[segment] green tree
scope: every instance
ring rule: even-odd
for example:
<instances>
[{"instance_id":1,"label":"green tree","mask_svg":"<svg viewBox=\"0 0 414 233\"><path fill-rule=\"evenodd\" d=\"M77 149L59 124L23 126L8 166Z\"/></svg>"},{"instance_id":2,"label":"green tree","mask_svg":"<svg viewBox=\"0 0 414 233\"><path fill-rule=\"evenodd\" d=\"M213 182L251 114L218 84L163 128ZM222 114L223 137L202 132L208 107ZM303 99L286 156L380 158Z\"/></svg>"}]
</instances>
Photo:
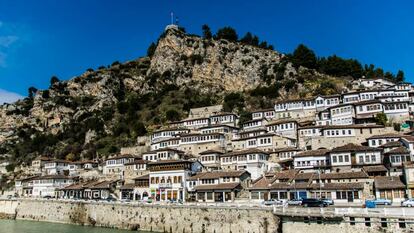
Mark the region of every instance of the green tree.
<instances>
[{"instance_id":1,"label":"green tree","mask_svg":"<svg viewBox=\"0 0 414 233\"><path fill-rule=\"evenodd\" d=\"M405 81L404 72L402 70L398 70L395 80L397 83L401 83Z\"/></svg>"},{"instance_id":2,"label":"green tree","mask_svg":"<svg viewBox=\"0 0 414 233\"><path fill-rule=\"evenodd\" d=\"M230 27L223 27L218 30L215 37L217 38L215 39L224 39L235 42L236 41L238 40L238 36L235 29L234 29Z\"/></svg>"},{"instance_id":3,"label":"green tree","mask_svg":"<svg viewBox=\"0 0 414 233\"><path fill-rule=\"evenodd\" d=\"M147 132L145 125L141 122L136 122L133 126L133 131L134 131L136 136L144 136Z\"/></svg>"},{"instance_id":4,"label":"green tree","mask_svg":"<svg viewBox=\"0 0 414 233\"><path fill-rule=\"evenodd\" d=\"M393 127L395 131L401 131L401 124L399 123L393 123Z\"/></svg>"},{"instance_id":5,"label":"green tree","mask_svg":"<svg viewBox=\"0 0 414 233\"><path fill-rule=\"evenodd\" d=\"M7 165L6 164L6 168L5 166L7 172L13 172L15 168L15 164L11 163Z\"/></svg>"},{"instance_id":6,"label":"green tree","mask_svg":"<svg viewBox=\"0 0 414 233\"><path fill-rule=\"evenodd\" d=\"M252 33L248 32L247 32L244 37L240 39L240 43L241 42L248 45L253 45L253 37Z\"/></svg>"},{"instance_id":7,"label":"green tree","mask_svg":"<svg viewBox=\"0 0 414 233\"><path fill-rule=\"evenodd\" d=\"M202 25L203 38L207 39L211 39L212 37L212 33L210 28L207 24L203 24L205 25Z\"/></svg>"},{"instance_id":8,"label":"green tree","mask_svg":"<svg viewBox=\"0 0 414 233\"><path fill-rule=\"evenodd\" d=\"M303 44L300 44L295 50L292 55L291 57L292 61L293 64L297 67L301 66L312 69L316 68L317 62L316 56L314 52Z\"/></svg>"},{"instance_id":9,"label":"green tree","mask_svg":"<svg viewBox=\"0 0 414 233\"><path fill-rule=\"evenodd\" d=\"M180 120L180 116L179 112L173 109L171 109L167 111L166 114L166 119L169 121L176 121Z\"/></svg>"},{"instance_id":10,"label":"green tree","mask_svg":"<svg viewBox=\"0 0 414 233\"><path fill-rule=\"evenodd\" d=\"M382 68L377 68L376 70L375 68L374 75L375 73L375 78L383 78L384 76L384 72Z\"/></svg>"},{"instance_id":11,"label":"green tree","mask_svg":"<svg viewBox=\"0 0 414 233\"><path fill-rule=\"evenodd\" d=\"M42 98L47 99L50 97L50 93L49 90L44 90L42 93Z\"/></svg>"},{"instance_id":12,"label":"green tree","mask_svg":"<svg viewBox=\"0 0 414 233\"><path fill-rule=\"evenodd\" d=\"M375 117L375 122L378 124L382 125L386 125L388 121L388 119L385 113L378 113Z\"/></svg>"},{"instance_id":13,"label":"green tree","mask_svg":"<svg viewBox=\"0 0 414 233\"><path fill-rule=\"evenodd\" d=\"M385 71L384 78L388 80L394 81L395 78L393 74L392 73L387 71L386 73Z\"/></svg>"},{"instance_id":14,"label":"green tree","mask_svg":"<svg viewBox=\"0 0 414 233\"><path fill-rule=\"evenodd\" d=\"M28 96L29 98L33 98L36 93L38 90L38 89L32 86L28 88Z\"/></svg>"},{"instance_id":15,"label":"green tree","mask_svg":"<svg viewBox=\"0 0 414 233\"><path fill-rule=\"evenodd\" d=\"M154 54L157 46L156 45L153 41L148 48L147 51L147 56L151 58Z\"/></svg>"},{"instance_id":16,"label":"green tree","mask_svg":"<svg viewBox=\"0 0 414 233\"><path fill-rule=\"evenodd\" d=\"M237 92L227 94L224 98L224 102L223 107L224 111L228 112L232 112L236 107L240 112L244 106L244 98L242 94Z\"/></svg>"},{"instance_id":17,"label":"green tree","mask_svg":"<svg viewBox=\"0 0 414 233\"><path fill-rule=\"evenodd\" d=\"M50 86L54 86L53 85L60 82L59 78L56 76L52 76L50 80Z\"/></svg>"}]
</instances>

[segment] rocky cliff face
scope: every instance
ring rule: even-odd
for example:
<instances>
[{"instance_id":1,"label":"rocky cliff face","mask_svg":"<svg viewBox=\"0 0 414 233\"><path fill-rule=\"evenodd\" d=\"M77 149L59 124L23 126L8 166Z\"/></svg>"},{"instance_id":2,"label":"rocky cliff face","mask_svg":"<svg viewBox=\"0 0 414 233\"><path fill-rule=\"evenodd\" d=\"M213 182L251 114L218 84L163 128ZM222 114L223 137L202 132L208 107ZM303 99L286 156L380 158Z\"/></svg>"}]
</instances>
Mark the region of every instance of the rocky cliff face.
<instances>
[{"instance_id":1,"label":"rocky cliff face","mask_svg":"<svg viewBox=\"0 0 414 233\"><path fill-rule=\"evenodd\" d=\"M165 75L166 78L174 77L177 84L180 85L192 83L196 84L201 90L212 87L219 90L232 91L238 91L251 89L264 81L260 77L269 70L268 74L274 74L273 70L278 67L283 55L273 50L265 50L260 48L239 43L231 43L225 40L208 40L194 36L186 36L181 32L177 30L170 30L166 32L165 37L160 40L152 60L149 72L157 72ZM267 70L263 70L265 66Z\"/></svg>"}]
</instances>

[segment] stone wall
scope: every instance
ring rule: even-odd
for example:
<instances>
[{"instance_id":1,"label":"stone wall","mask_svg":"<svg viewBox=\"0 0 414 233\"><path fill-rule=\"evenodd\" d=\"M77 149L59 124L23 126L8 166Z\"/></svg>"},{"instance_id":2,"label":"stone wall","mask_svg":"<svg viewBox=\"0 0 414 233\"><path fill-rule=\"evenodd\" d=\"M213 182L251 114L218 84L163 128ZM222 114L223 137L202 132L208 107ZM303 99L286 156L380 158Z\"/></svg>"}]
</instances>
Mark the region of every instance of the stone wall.
<instances>
[{"instance_id":1,"label":"stone wall","mask_svg":"<svg viewBox=\"0 0 414 233\"><path fill-rule=\"evenodd\" d=\"M62 201L40 200L24 200L20 201L6 201L1 203L0 211L14 212L7 206L11 205L15 207L16 219L31 220L86 225L90 225L134 230L138 229L159 232L192 232L197 233L201 232L230 233L276 233L279 225L279 218L273 215L271 211L267 210L243 209L235 209L212 207L203 208L199 207L179 206L166 206L129 204L93 203L71 202Z\"/></svg>"},{"instance_id":2,"label":"stone wall","mask_svg":"<svg viewBox=\"0 0 414 233\"><path fill-rule=\"evenodd\" d=\"M405 233L414 232L414 225L412 224L412 220L407 220L390 218L386 219L376 218L371 218L367 219L363 218L353 218L353 224L351 224L349 218L341 219L343 218L331 219L321 219L318 223L318 221L314 219L307 222L302 219L295 217L282 217L281 231L284 233L295 233L299 232L314 233L328 233L332 232L339 233L355 233L359 232L374 233ZM405 222L404 227L399 224L399 220ZM383 226L381 221L386 222L386 226Z\"/></svg>"}]
</instances>

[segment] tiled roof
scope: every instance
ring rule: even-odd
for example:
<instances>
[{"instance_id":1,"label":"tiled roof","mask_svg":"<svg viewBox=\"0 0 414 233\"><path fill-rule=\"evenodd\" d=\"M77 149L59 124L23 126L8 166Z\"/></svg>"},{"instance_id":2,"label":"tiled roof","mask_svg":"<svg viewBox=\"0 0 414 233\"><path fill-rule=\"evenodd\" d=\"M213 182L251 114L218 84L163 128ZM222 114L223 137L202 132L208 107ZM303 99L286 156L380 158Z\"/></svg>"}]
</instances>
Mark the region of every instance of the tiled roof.
<instances>
[{"instance_id":1,"label":"tiled roof","mask_svg":"<svg viewBox=\"0 0 414 233\"><path fill-rule=\"evenodd\" d=\"M114 156L106 159L105 161L117 159L130 158L139 158L133 155L127 154L120 154L115 156Z\"/></svg>"},{"instance_id":2,"label":"tiled roof","mask_svg":"<svg viewBox=\"0 0 414 233\"><path fill-rule=\"evenodd\" d=\"M275 109L273 108L268 108L266 109L260 109L252 111L250 112L253 113L264 112L275 111Z\"/></svg>"},{"instance_id":3,"label":"tiled roof","mask_svg":"<svg viewBox=\"0 0 414 233\"><path fill-rule=\"evenodd\" d=\"M286 147L282 148L273 149L269 152L275 153L286 152L297 151L301 151L301 149L294 147Z\"/></svg>"},{"instance_id":4,"label":"tiled roof","mask_svg":"<svg viewBox=\"0 0 414 233\"><path fill-rule=\"evenodd\" d=\"M376 189L401 189L405 188L405 186L403 182L401 181L400 177L396 176L379 176L374 178L375 186Z\"/></svg>"},{"instance_id":5,"label":"tiled roof","mask_svg":"<svg viewBox=\"0 0 414 233\"><path fill-rule=\"evenodd\" d=\"M363 170L368 173L371 172L386 172L388 171L386 167L383 165L374 165L372 166L363 166Z\"/></svg>"},{"instance_id":6,"label":"tiled roof","mask_svg":"<svg viewBox=\"0 0 414 233\"><path fill-rule=\"evenodd\" d=\"M148 174L134 178L132 179L135 180L149 180L149 174Z\"/></svg>"},{"instance_id":7,"label":"tiled roof","mask_svg":"<svg viewBox=\"0 0 414 233\"><path fill-rule=\"evenodd\" d=\"M414 136L410 135L405 135L400 138L402 138L409 142L414 142Z\"/></svg>"},{"instance_id":8,"label":"tiled roof","mask_svg":"<svg viewBox=\"0 0 414 233\"><path fill-rule=\"evenodd\" d=\"M331 150L331 154L333 152L356 152L373 151L381 151L381 149L372 147L365 146L353 144L354 143L350 143L343 146L337 147L336 147Z\"/></svg>"},{"instance_id":9,"label":"tiled roof","mask_svg":"<svg viewBox=\"0 0 414 233\"><path fill-rule=\"evenodd\" d=\"M361 171L357 172L336 172L320 174L320 178L323 179L347 179L364 178L369 178L369 177L365 172ZM316 178L314 179L318 179L318 175L316 173Z\"/></svg>"},{"instance_id":10,"label":"tiled roof","mask_svg":"<svg viewBox=\"0 0 414 233\"><path fill-rule=\"evenodd\" d=\"M199 155L214 154L223 154L224 152L217 150L205 150L207 151L200 152Z\"/></svg>"},{"instance_id":11,"label":"tiled roof","mask_svg":"<svg viewBox=\"0 0 414 233\"><path fill-rule=\"evenodd\" d=\"M43 176L40 176L32 179L38 180L53 179L73 179L73 177L71 177L63 175L47 175Z\"/></svg>"},{"instance_id":12,"label":"tiled roof","mask_svg":"<svg viewBox=\"0 0 414 233\"><path fill-rule=\"evenodd\" d=\"M266 137L273 136L280 136L275 134L276 133L262 133L264 134L259 134L254 136L244 137L245 138L232 139L232 141L240 141L256 138Z\"/></svg>"},{"instance_id":13,"label":"tiled roof","mask_svg":"<svg viewBox=\"0 0 414 233\"><path fill-rule=\"evenodd\" d=\"M224 154L221 156L234 156L250 154L259 154L257 153L263 154L267 154L268 156L268 153L258 149L247 149L245 150L235 151Z\"/></svg>"},{"instance_id":14,"label":"tiled roof","mask_svg":"<svg viewBox=\"0 0 414 233\"><path fill-rule=\"evenodd\" d=\"M161 160L154 162L150 162L149 165L165 164L169 164L184 163L193 163L193 161L185 160L180 160L182 159L176 160L170 159L172 160Z\"/></svg>"},{"instance_id":15,"label":"tiled roof","mask_svg":"<svg viewBox=\"0 0 414 233\"><path fill-rule=\"evenodd\" d=\"M161 148L159 149L146 152L142 153L145 154L153 154L159 152L168 151L172 151L180 154L181 153L186 153L183 151L172 148L167 147L165 148Z\"/></svg>"},{"instance_id":16,"label":"tiled roof","mask_svg":"<svg viewBox=\"0 0 414 233\"><path fill-rule=\"evenodd\" d=\"M188 178L188 180L207 179L217 179L223 177L240 177L245 174L250 174L246 171L213 171L209 172L200 172L193 176Z\"/></svg>"},{"instance_id":17,"label":"tiled roof","mask_svg":"<svg viewBox=\"0 0 414 233\"><path fill-rule=\"evenodd\" d=\"M142 160L136 160L133 162L123 164L126 165L124 166L139 164L147 164L150 162L146 160L144 160L140 159Z\"/></svg>"},{"instance_id":18,"label":"tiled roof","mask_svg":"<svg viewBox=\"0 0 414 233\"><path fill-rule=\"evenodd\" d=\"M322 184L314 183L309 186L310 189L319 190L319 189L324 190L346 190L363 189L364 187L364 183L362 182L354 182L350 183L324 183Z\"/></svg>"},{"instance_id":19,"label":"tiled roof","mask_svg":"<svg viewBox=\"0 0 414 233\"><path fill-rule=\"evenodd\" d=\"M408 149L406 147L402 146L401 146L399 147L398 147L392 150L385 153L386 155L399 154L408 154L410 153Z\"/></svg>"},{"instance_id":20,"label":"tiled roof","mask_svg":"<svg viewBox=\"0 0 414 233\"><path fill-rule=\"evenodd\" d=\"M220 183L222 184L206 185L199 185L194 187L194 188L196 191L213 190L228 190L237 189L241 189L241 187L240 183Z\"/></svg>"},{"instance_id":21,"label":"tiled roof","mask_svg":"<svg viewBox=\"0 0 414 233\"><path fill-rule=\"evenodd\" d=\"M270 126L275 125L286 123L297 123L296 119L292 118L284 118L282 119L274 120L266 124L266 126Z\"/></svg>"},{"instance_id":22,"label":"tiled roof","mask_svg":"<svg viewBox=\"0 0 414 233\"><path fill-rule=\"evenodd\" d=\"M362 105L369 104L382 103L382 102L376 99L372 99L374 100L359 101L359 102L352 103L357 106Z\"/></svg>"},{"instance_id":23,"label":"tiled roof","mask_svg":"<svg viewBox=\"0 0 414 233\"><path fill-rule=\"evenodd\" d=\"M386 133L388 134L374 135L372 136L367 138L367 140L370 139L375 139L390 138L401 138L402 136L403 135L392 133Z\"/></svg>"},{"instance_id":24,"label":"tiled roof","mask_svg":"<svg viewBox=\"0 0 414 233\"><path fill-rule=\"evenodd\" d=\"M386 148L399 147L402 145L400 141L392 141L388 142L378 147L382 148Z\"/></svg>"},{"instance_id":25,"label":"tiled roof","mask_svg":"<svg viewBox=\"0 0 414 233\"><path fill-rule=\"evenodd\" d=\"M267 189L269 188L271 183L273 180L274 179L270 179L265 176L262 177L254 181L252 185L249 189L252 190L260 190Z\"/></svg>"},{"instance_id":26,"label":"tiled roof","mask_svg":"<svg viewBox=\"0 0 414 233\"><path fill-rule=\"evenodd\" d=\"M324 156L330 151L327 149L320 149L316 150L313 150L305 151L297 153L294 157L305 157L320 156Z\"/></svg>"}]
</instances>

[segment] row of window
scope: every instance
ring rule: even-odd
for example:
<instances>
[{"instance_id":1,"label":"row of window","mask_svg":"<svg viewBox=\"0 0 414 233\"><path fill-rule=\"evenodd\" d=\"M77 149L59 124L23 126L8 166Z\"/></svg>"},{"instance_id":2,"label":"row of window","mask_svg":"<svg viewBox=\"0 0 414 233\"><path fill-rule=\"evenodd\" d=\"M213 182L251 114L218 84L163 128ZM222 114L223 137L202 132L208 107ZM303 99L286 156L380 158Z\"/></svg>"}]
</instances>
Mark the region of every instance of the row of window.
<instances>
[{"instance_id":1,"label":"row of window","mask_svg":"<svg viewBox=\"0 0 414 233\"><path fill-rule=\"evenodd\" d=\"M260 155L254 154L249 154L248 156L246 155L242 155L230 157L225 157L221 158L221 162L226 163L240 161L247 161L247 159L250 160L257 160L258 157L260 161L261 160L267 160L267 156L263 154L258 154Z\"/></svg>"},{"instance_id":2,"label":"row of window","mask_svg":"<svg viewBox=\"0 0 414 233\"><path fill-rule=\"evenodd\" d=\"M349 162L350 160L350 159L349 155L331 155L333 165L334 163L338 163Z\"/></svg>"},{"instance_id":3,"label":"row of window","mask_svg":"<svg viewBox=\"0 0 414 233\"><path fill-rule=\"evenodd\" d=\"M151 177L150 181L152 185L153 184L162 184L167 183L171 184L173 183L178 184L182 182L182 176L172 176L174 177L169 176L167 177Z\"/></svg>"}]
</instances>

